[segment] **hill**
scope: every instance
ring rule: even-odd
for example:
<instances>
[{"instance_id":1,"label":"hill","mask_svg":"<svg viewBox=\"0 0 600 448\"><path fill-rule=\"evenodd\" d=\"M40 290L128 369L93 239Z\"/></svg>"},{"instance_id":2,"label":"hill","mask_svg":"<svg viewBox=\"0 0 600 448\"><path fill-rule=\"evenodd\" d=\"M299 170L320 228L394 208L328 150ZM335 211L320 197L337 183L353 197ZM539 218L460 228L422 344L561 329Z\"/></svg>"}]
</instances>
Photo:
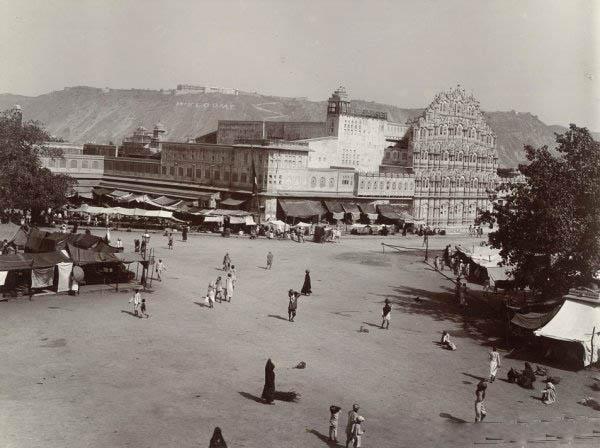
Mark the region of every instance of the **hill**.
<instances>
[{"instance_id":1,"label":"hill","mask_svg":"<svg viewBox=\"0 0 600 448\"><path fill-rule=\"evenodd\" d=\"M89 87L72 87L35 97L6 94L0 95L0 111L19 103L23 108L24 118L41 121L52 135L77 143L93 142L100 143L114 142L118 143L140 125L150 128L159 122L163 123L169 140L180 141L207 133L216 129L218 120L263 120L324 121L326 111L326 101L310 101L304 98L289 98L250 94L230 95L219 93L175 95L172 91L100 89ZM525 144L554 146L554 132L560 132L563 127L545 125L534 114L511 112L486 112L488 122L498 136L498 149L501 166L514 166L525 160L523 149ZM402 122L419 114L422 109L406 109L395 106L358 100L352 100L356 107L387 112L391 121Z\"/></svg>"}]
</instances>

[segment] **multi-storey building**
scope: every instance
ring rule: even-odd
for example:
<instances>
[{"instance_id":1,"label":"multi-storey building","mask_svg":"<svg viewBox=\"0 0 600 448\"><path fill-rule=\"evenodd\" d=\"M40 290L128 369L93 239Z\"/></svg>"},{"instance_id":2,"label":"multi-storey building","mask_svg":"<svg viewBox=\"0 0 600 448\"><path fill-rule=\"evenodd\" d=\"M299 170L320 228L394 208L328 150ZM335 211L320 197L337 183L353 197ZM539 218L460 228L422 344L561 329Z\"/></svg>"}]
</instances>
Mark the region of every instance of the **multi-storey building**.
<instances>
[{"instance_id":1,"label":"multi-storey building","mask_svg":"<svg viewBox=\"0 0 600 448\"><path fill-rule=\"evenodd\" d=\"M337 89L328 101L326 122L318 123L224 121L211 136L213 143L200 137L195 143L161 142L162 128L157 126L152 136L162 150L156 154L137 154L133 157L119 148L118 156L69 155L49 168L59 170L72 166L76 169L75 177L82 177L89 168L102 166L101 186L152 194L165 194L188 199L212 197L245 199L251 197L255 180L263 219L275 217L289 199L336 202L343 204L383 200L403 204L419 219L431 226L450 229L467 227L474 222L478 211L490 208L489 193L499 182L495 135L487 124L476 100L459 87L439 94L420 116L405 125L388 121L385 112L354 111L344 88ZM143 141L129 141L133 144L146 146L151 142L148 131L141 129L136 134ZM84 169L83 157L95 158Z\"/></svg>"}]
</instances>

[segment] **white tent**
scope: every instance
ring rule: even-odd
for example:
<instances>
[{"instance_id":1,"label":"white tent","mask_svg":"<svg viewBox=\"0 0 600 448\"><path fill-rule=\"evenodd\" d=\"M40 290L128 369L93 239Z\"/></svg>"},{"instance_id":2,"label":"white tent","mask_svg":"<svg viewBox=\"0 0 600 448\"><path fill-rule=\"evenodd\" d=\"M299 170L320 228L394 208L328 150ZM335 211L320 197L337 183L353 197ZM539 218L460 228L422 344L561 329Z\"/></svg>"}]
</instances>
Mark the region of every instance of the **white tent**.
<instances>
[{"instance_id":1,"label":"white tent","mask_svg":"<svg viewBox=\"0 0 600 448\"><path fill-rule=\"evenodd\" d=\"M293 226L294 227L300 227L302 228L311 227L311 224L306 223L302 222L300 222Z\"/></svg>"},{"instance_id":2,"label":"white tent","mask_svg":"<svg viewBox=\"0 0 600 448\"><path fill-rule=\"evenodd\" d=\"M272 226L276 228L280 231L283 231L285 228L285 222L278 220L272 220L274 221L269 221L263 224Z\"/></svg>"},{"instance_id":3,"label":"white tent","mask_svg":"<svg viewBox=\"0 0 600 448\"><path fill-rule=\"evenodd\" d=\"M578 343L582 345L584 350L584 354L583 365L587 366L593 363L598 362L600 353L600 300L580 297L576 297L572 295L568 295L563 305L553 319L544 326L534 332L537 336L541 336L553 339Z\"/></svg>"}]
</instances>

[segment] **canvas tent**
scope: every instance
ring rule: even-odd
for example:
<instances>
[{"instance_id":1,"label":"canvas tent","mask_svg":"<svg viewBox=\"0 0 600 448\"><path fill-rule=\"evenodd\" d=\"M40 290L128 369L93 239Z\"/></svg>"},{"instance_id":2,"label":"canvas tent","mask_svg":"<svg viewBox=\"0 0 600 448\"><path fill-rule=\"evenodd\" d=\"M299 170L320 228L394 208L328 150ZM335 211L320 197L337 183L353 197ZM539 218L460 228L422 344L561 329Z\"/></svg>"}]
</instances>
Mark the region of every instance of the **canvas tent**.
<instances>
[{"instance_id":1,"label":"canvas tent","mask_svg":"<svg viewBox=\"0 0 600 448\"><path fill-rule=\"evenodd\" d=\"M334 220L343 220L344 218L345 212L340 203L336 201L324 201L325 205L331 216Z\"/></svg>"},{"instance_id":2,"label":"canvas tent","mask_svg":"<svg viewBox=\"0 0 600 448\"><path fill-rule=\"evenodd\" d=\"M360 215L361 213L359 208L357 204L353 203L343 203L341 204L346 214L350 214L352 221L357 221L360 219Z\"/></svg>"},{"instance_id":3,"label":"canvas tent","mask_svg":"<svg viewBox=\"0 0 600 448\"><path fill-rule=\"evenodd\" d=\"M600 300L583 297L571 293L565 297L565 301L558 311L550 321L534 332L535 335L555 340L569 342L577 344L581 347L581 360L584 366L598 362L600 353Z\"/></svg>"},{"instance_id":4,"label":"canvas tent","mask_svg":"<svg viewBox=\"0 0 600 448\"><path fill-rule=\"evenodd\" d=\"M283 212L287 218L299 218L303 219L308 218L325 216L326 212L320 201L306 200L287 200L279 199L278 201Z\"/></svg>"}]
</instances>

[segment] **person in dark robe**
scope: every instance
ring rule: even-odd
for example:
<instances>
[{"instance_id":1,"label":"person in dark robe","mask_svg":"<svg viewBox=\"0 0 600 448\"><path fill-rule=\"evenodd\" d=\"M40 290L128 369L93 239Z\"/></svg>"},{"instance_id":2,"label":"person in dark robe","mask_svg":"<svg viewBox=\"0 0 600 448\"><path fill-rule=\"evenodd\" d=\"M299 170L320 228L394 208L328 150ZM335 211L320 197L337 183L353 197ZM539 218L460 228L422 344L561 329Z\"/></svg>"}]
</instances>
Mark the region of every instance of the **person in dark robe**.
<instances>
[{"instance_id":1,"label":"person in dark robe","mask_svg":"<svg viewBox=\"0 0 600 448\"><path fill-rule=\"evenodd\" d=\"M73 234L76 234L78 230L78 223L77 220L74 224L72 231Z\"/></svg>"},{"instance_id":2,"label":"person in dark robe","mask_svg":"<svg viewBox=\"0 0 600 448\"><path fill-rule=\"evenodd\" d=\"M185 243L187 240L188 233L188 229L187 225L183 227L182 232L182 239Z\"/></svg>"},{"instance_id":3,"label":"person in dark robe","mask_svg":"<svg viewBox=\"0 0 600 448\"><path fill-rule=\"evenodd\" d=\"M266 403L270 404L274 401L275 397L275 374L274 370L275 366L269 357L265 367L265 382L262 394L262 398L264 399Z\"/></svg>"},{"instance_id":4,"label":"person in dark robe","mask_svg":"<svg viewBox=\"0 0 600 448\"><path fill-rule=\"evenodd\" d=\"M306 269L305 273L305 277L303 286L300 292L304 295L310 295L312 292L311 288L311 284L310 271Z\"/></svg>"},{"instance_id":5,"label":"person in dark robe","mask_svg":"<svg viewBox=\"0 0 600 448\"><path fill-rule=\"evenodd\" d=\"M518 380L518 384L523 388L532 389L534 388L533 384L536 379L535 374L530 364L527 361L525 364L525 368L522 372Z\"/></svg>"},{"instance_id":6,"label":"person in dark robe","mask_svg":"<svg viewBox=\"0 0 600 448\"><path fill-rule=\"evenodd\" d=\"M209 448L227 448L227 445L223 437L220 427L215 427L213 434L210 441Z\"/></svg>"}]
</instances>

